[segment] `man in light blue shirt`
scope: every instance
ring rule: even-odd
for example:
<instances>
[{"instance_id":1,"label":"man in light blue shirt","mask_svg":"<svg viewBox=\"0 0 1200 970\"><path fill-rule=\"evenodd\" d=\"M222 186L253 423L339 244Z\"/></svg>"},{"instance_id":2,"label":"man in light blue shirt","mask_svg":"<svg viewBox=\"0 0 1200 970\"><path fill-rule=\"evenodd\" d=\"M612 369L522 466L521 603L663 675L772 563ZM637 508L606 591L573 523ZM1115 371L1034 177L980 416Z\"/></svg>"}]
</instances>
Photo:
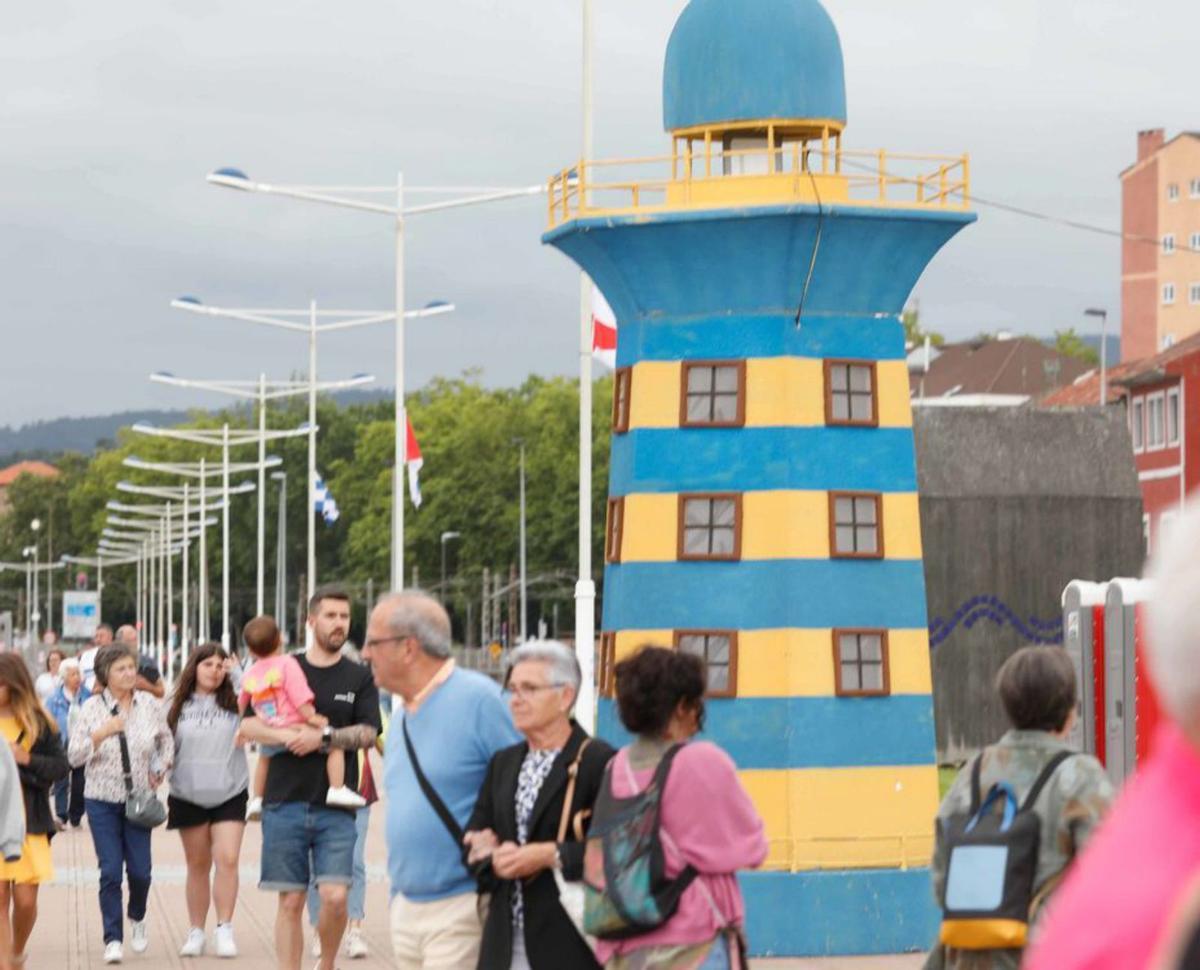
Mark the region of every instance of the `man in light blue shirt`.
<instances>
[{"instance_id":1,"label":"man in light blue shirt","mask_svg":"<svg viewBox=\"0 0 1200 970\"><path fill-rule=\"evenodd\" d=\"M398 696L385 745L386 828L392 897L390 922L398 970L458 970L476 965L482 929L477 906L475 881L463 862L463 847L422 789L405 741L405 731L427 782L461 829L468 821L493 754L520 741L497 684L475 672L457 669L450 655L451 631L448 615L438 602L422 592L408 591L384 597L371 613L362 655L372 666L377 686Z\"/></svg>"}]
</instances>

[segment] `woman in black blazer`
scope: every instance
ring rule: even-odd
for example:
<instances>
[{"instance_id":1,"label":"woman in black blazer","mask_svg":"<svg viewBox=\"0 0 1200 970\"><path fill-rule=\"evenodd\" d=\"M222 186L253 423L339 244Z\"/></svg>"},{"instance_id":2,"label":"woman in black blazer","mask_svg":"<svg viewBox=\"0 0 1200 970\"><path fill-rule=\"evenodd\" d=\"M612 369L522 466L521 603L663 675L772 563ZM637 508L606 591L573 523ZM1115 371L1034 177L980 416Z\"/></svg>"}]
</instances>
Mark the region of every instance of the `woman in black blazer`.
<instances>
[{"instance_id":1,"label":"woman in black blazer","mask_svg":"<svg viewBox=\"0 0 1200 970\"><path fill-rule=\"evenodd\" d=\"M567 883L578 883L583 873L584 836L613 748L591 737L570 717L580 682L580 668L572 650L555 642L532 642L519 647L511 657L507 686L514 723L527 741L496 753L491 762L465 837L471 862L490 857L499 888L494 891L483 934L478 970L598 970L599 966L586 939L579 932L561 901L555 868Z\"/></svg>"}]
</instances>

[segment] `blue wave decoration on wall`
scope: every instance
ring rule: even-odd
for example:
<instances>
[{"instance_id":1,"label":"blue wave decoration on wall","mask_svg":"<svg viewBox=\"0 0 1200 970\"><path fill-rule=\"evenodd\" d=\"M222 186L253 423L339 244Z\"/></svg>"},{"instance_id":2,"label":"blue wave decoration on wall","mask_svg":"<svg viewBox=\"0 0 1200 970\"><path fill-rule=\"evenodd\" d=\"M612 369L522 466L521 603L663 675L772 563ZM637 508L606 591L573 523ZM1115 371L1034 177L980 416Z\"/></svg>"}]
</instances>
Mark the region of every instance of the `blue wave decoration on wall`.
<instances>
[{"instance_id":1,"label":"blue wave decoration on wall","mask_svg":"<svg viewBox=\"0 0 1200 970\"><path fill-rule=\"evenodd\" d=\"M993 595L981 595L970 598L958 608L949 620L939 617L933 618L929 629L931 650L943 642L960 626L970 630L979 622L987 620L999 627L1011 626L1028 642L1040 645L1061 645L1063 641L1063 623L1061 615L1050 619L1042 619L1032 615L1021 617L998 597Z\"/></svg>"}]
</instances>

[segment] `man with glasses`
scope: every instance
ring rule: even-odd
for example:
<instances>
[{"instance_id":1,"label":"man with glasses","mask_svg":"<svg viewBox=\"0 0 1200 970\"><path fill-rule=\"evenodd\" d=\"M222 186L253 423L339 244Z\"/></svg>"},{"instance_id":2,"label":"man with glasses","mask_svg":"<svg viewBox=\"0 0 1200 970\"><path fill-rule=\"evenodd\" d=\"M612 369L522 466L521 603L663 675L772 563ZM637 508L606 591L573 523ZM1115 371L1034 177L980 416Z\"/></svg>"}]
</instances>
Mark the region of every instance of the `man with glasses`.
<instances>
[{"instance_id":1,"label":"man with glasses","mask_svg":"<svg viewBox=\"0 0 1200 970\"><path fill-rule=\"evenodd\" d=\"M460 970L477 965L482 928L476 897L477 882L464 864L462 836L494 753L521 741L496 683L476 672L457 669L450 655L451 631L448 615L437 601L420 592L408 591L384 597L371 613L362 655L373 668L375 684L397 696L385 746L386 827L392 897L390 923L398 970Z\"/></svg>"}]
</instances>

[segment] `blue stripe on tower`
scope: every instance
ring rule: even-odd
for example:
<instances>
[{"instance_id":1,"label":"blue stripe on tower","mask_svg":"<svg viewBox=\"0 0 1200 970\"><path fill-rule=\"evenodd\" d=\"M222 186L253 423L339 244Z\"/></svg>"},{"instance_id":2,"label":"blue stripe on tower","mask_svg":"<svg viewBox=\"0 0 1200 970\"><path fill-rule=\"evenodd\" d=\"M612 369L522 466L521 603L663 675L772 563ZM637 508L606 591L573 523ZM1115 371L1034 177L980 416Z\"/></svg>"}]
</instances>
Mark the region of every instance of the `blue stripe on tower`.
<instances>
[{"instance_id":1,"label":"blue stripe on tower","mask_svg":"<svg viewBox=\"0 0 1200 970\"><path fill-rule=\"evenodd\" d=\"M933 898L928 868L901 870L872 869L827 872L809 871L794 873L772 872L746 873L739 876L745 899L750 953L755 956L817 956L833 954L885 954L925 951L936 938L941 915Z\"/></svg>"},{"instance_id":2,"label":"blue stripe on tower","mask_svg":"<svg viewBox=\"0 0 1200 970\"><path fill-rule=\"evenodd\" d=\"M851 428L813 427L723 429L636 429L612 438L609 495L616 497L638 492L654 493L698 491L825 490L849 489L907 493L917 489L913 434L910 428Z\"/></svg>"},{"instance_id":3,"label":"blue stripe on tower","mask_svg":"<svg viewBox=\"0 0 1200 970\"><path fill-rule=\"evenodd\" d=\"M725 749L741 770L770 770L918 765L933 765L936 756L932 706L930 695L895 695L872 698L813 697L708 699L703 737ZM632 738L617 719L614 700L603 698L598 703L597 734L613 745L627 744Z\"/></svg>"},{"instance_id":4,"label":"blue stripe on tower","mask_svg":"<svg viewBox=\"0 0 1200 970\"><path fill-rule=\"evenodd\" d=\"M605 571L603 598L603 629L607 631L683 629L826 629L841 628L921 629L927 626L923 566L920 560L764 560L736 562L685 562L608 564Z\"/></svg>"},{"instance_id":5,"label":"blue stripe on tower","mask_svg":"<svg viewBox=\"0 0 1200 970\"><path fill-rule=\"evenodd\" d=\"M623 367L645 360L655 361L766 358L788 356L811 358L845 358L875 360L899 360L905 357L903 329L896 320L857 316L837 316L815 317L796 327L793 312L785 314L744 315L735 314L703 319L674 320L669 318L634 319L620 324L617 354L617 365Z\"/></svg>"}]
</instances>

